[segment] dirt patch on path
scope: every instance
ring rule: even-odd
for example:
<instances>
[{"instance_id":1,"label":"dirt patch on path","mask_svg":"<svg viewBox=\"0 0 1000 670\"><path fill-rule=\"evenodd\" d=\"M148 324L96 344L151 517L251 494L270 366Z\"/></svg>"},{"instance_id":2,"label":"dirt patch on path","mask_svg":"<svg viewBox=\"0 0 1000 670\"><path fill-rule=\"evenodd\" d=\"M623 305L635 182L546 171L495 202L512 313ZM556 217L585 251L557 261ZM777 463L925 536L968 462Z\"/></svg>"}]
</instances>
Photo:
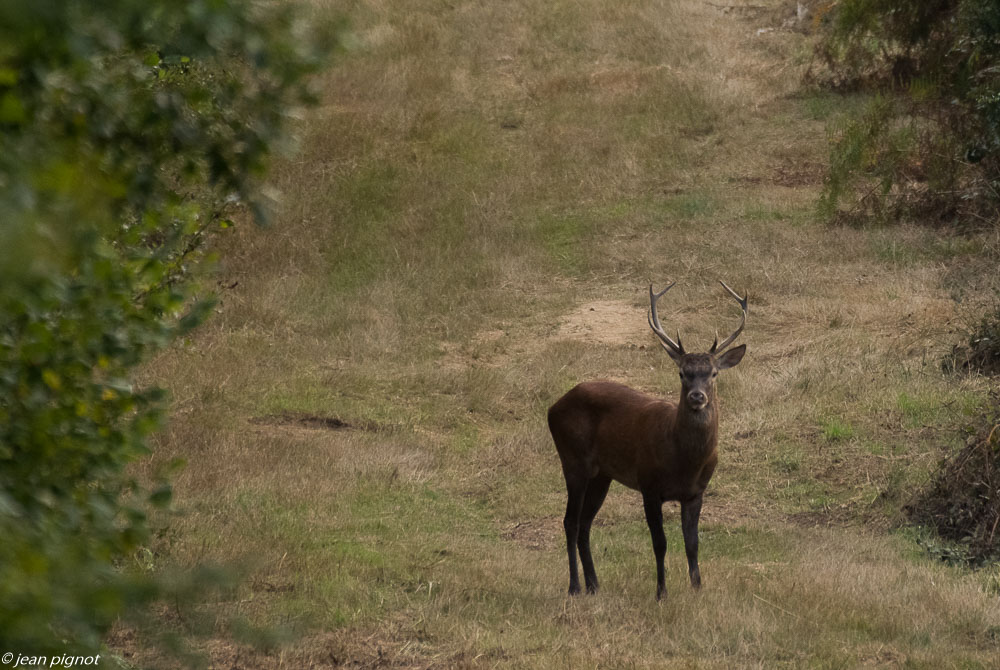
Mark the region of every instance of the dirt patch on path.
<instances>
[{"instance_id":1,"label":"dirt patch on path","mask_svg":"<svg viewBox=\"0 0 1000 670\"><path fill-rule=\"evenodd\" d=\"M549 342L566 340L617 347L644 348L650 343L650 334L641 309L624 301L600 300L576 305L558 317L558 328L541 335L510 329L495 329L479 331L466 342L442 341L439 346L444 354L439 365L446 370L462 370L477 367L506 367L516 360L523 360L537 355Z\"/></svg>"},{"instance_id":2,"label":"dirt patch on path","mask_svg":"<svg viewBox=\"0 0 1000 670\"><path fill-rule=\"evenodd\" d=\"M564 534L561 516L551 516L540 518L528 519L514 523L504 529L502 536L506 539L513 541L530 550L551 550L559 546Z\"/></svg>"},{"instance_id":3,"label":"dirt patch on path","mask_svg":"<svg viewBox=\"0 0 1000 670\"><path fill-rule=\"evenodd\" d=\"M555 335L556 339L566 339L620 346L624 345L643 346L649 341L647 325L642 317L641 309L621 301L597 301L583 304L563 315L558 329Z\"/></svg>"}]
</instances>

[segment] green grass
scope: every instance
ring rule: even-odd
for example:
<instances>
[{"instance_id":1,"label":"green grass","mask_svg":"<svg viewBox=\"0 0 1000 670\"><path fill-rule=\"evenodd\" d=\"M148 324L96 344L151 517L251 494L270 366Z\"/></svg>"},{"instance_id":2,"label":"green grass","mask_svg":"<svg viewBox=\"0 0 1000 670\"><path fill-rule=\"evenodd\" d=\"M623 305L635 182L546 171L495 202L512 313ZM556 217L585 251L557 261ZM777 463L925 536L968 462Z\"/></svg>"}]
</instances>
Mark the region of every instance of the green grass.
<instances>
[{"instance_id":1,"label":"green grass","mask_svg":"<svg viewBox=\"0 0 1000 670\"><path fill-rule=\"evenodd\" d=\"M821 421L822 436L829 442L836 442L851 439L854 435L854 430L848 422L836 417L832 417Z\"/></svg>"},{"instance_id":2,"label":"green grass","mask_svg":"<svg viewBox=\"0 0 1000 670\"><path fill-rule=\"evenodd\" d=\"M586 268L586 256L590 251L592 244L589 239L594 232L594 224L582 216L570 214L541 216L537 223L537 227L540 246L545 249L560 272L572 276L581 274Z\"/></svg>"},{"instance_id":3,"label":"green grass","mask_svg":"<svg viewBox=\"0 0 1000 670\"><path fill-rule=\"evenodd\" d=\"M717 206L713 198L707 194L693 193L676 196L668 200L665 205L666 212L680 219L693 219L706 217L716 211Z\"/></svg>"},{"instance_id":4,"label":"green grass","mask_svg":"<svg viewBox=\"0 0 1000 670\"><path fill-rule=\"evenodd\" d=\"M849 114L864 106L867 100L863 94L840 94L828 91L812 90L798 96L801 104L801 113L806 117L817 121L832 122Z\"/></svg>"},{"instance_id":5,"label":"green grass","mask_svg":"<svg viewBox=\"0 0 1000 670\"><path fill-rule=\"evenodd\" d=\"M790 449L777 454L771 458L772 465L778 473L787 474L791 474L799 471L802 465L801 457L797 449Z\"/></svg>"},{"instance_id":6,"label":"green grass","mask_svg":"<svg viewBox=\"0 0 1000 670\"><path fill-rule=\"evenodd\" d=\"M297 633L297 641L271 653L239 646L222 630L213 634L212 659L251 668L351 666L550 668L989 667L1000 650L1000 608L988 577L937 563L914 535L884 530L901 522L901 508L956 439L950 429L975 414L990 386L983 378L947 376L937 362L950 345L945 324L979 304L951 300L961 268L982 261L990 240L915 228L835 228L814 217L821 179L809 177L828 159L826 124L860 100L797 90L810 38L791 31L748 38L750 22L700 2L382 2L345 4L357 45L316 82L325 104L304 122L302 152L275 172L286 206L272 230L238 226L220 248L224 292L214 320L149 366L142 382L165 384L173 397L172 420L141 476L177 455L189 461L175 488L181 514L154 553L156 563L186 567L208 560L248 565L239 593L208 607ZM706 497L701 538L703 590L689 588L676 506L666 505L668 598L656 604L652 552L638 494L614 484L592 534L602 592L594 597L568 599L563 533L564 481L545 421L546 407L578 381L610 377L657 395L677 397L676 369L655 344L645 323L646 285L679 280L660 316L693 349L735 326L737 316L716 282L718 278L751 295L744 362L721 377L720 464ZM334 430L274 418L285 414L340 418L352 427Z\"/></svg>"}]
</instances>

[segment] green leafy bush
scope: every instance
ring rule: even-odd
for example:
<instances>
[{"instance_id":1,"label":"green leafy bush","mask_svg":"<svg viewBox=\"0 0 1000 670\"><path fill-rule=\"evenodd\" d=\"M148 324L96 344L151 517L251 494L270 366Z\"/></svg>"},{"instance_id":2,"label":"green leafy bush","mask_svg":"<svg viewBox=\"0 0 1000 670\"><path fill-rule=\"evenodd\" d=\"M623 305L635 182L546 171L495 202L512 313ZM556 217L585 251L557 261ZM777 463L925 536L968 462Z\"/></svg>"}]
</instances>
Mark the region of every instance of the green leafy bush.
<instances>
[{"instance_id":1,"label":"green leafy bush","mask_svg":"<svg viewBox=\"0 0 1000 670\"><path fill-rule=\"evenodd\" d=\"M817 50L829 68L825 83L839 89L867 89L881 92L865 110L836 128L830 177L821 205L828 215L843 213L845 200L851 213L886 219L906 216L935 222L996 225L1000 204L1000 3L988 0L843 0L830 11L826 33Z\"/></svg>"},{"instance_id":2,"label":"green leafy bush","mask_svg":"<svg viewBox=\"0 0 1000 670\"><path fill-rule=\"evenodd\" d=\"M941 545L930 542L924 545L945 561L981 564L1000 561L1000 398L993 395L987 412L977 419L976 425L967 428L968 438L964 448L944 459L929 486L915 496L905 509L913 521L935 529L939 536L954 545Z\"/></svg>"},{"instance_id":3,"label":"green leafy bush","mask_svg":"<svg viewBox=\"0 0 1000 670\"><path fill-rule=\"evenodd\" d=\"M171 501L168 479L146 492L124 473L126 464L148 452L147 439L163 415L163 392L132 385L131 373L149 354L199 323L211 305L189 280L199 263L203 241L212 231L229 225L229 212L246 205L261 218L266 214L259 183L270 152L281 141L291 107L310 101L305 77L322 63L334 39L309 33L288 4L225 0L154 1L146 0L38 0L0 4L0 299L0 648L38 655L97 648L112 622L184 587L147 571L127 569L129 559L149 538L148 513Z\"/></svg>"}]
</instances>

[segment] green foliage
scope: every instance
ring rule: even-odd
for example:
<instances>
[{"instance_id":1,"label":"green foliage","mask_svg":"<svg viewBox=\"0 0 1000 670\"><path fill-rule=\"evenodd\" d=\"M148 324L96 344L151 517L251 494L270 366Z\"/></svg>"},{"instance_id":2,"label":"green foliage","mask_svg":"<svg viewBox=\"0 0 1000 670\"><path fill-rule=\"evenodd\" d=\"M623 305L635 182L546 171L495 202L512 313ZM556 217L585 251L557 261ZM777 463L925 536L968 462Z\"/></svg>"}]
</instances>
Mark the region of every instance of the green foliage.
<instances>
[{"instance_id":1,"label":"green foliage","mask_svg":"<svg viewBox=\"0 0 1000 670\"><path fill-rule=\"evenodd\" d=\"M946 561L979 564L1000 561L1000 428L1000 399L994 393L985 412L974 418L973 424L963 430L969 435L963 448L944 459L929 486L918 493L905 509L915 522L934 528L946 542L942 544L934 541L922 543L932 554Z\"/></svg>"},{"instance_id":2,"label":"green foliage","mask_svg":"<svg viewBox=\"0 0 1000 670\"><path fill-rule=\"evenodd\" d=\"M1000 375L1000 304L996 304L993 308L985 313L979 323L970 329L966 343L954 346L948 357L943 362L944 369L950 371L964 370L993 375Z\"/></svg>"},{"instance_id":3,"label":"green foliage","mask_svg":"<svg viewBox=\"0 0 1000 670\"><path fill-rule=\"evenodd\" d=\"M846 440L852 438L854 434L854 430L849 423L837 417L832 417L822 421L822 434L827 441L832 442Z\"/></svg>"},{"instance_id":4,"label":"green foliage","mask_svg":"<svg viewBox=\"0 0 1000 670\"><path fill-rule=\"evenodd\" d=\"M170 594L181 594L198 580L172 581L140 569L148 560L131 561L149 539L149 511L170 504L171 494L167 476L148 493L124 473L127 463L148 452L147 439L163 416L163 392L154 388L137 388L130 379L137 364L203 319L211 305L191 281L207 234L230 225L229 211L246 204L261 220L266 212L259 185L269 153L279 144L290 108L309 101L304 78L322 63L326 51L302 27L290 7L231 0L195 0L187 2L39 0L0 4L0 249L0 492L0 648L40 654L97 648L112 622Z\"/></svg>"},{"instance_id":5,"label":"green foliage","mask_svg":"<svg viewBox=\"0 0 1000 670\"><path fill-rule=\"evenodd\" d=\"M946 222L997 222L1000 199L1000 81L995 74L1000 66L1000 5L992 0L846 0L835 7L819 52L830 67L829 84L840 89L872 88L881 92L864 111L835 128L830 178L821 203L826 215L836 214L844 200L857 202L852 211L887 219L909 214Z\"/></svg>"},{"instance_id":6,"label":"green foliage","mask_svg":"<svg viewBox=\"0 0 1000 670\"><path fill-rule=\"evenodd\" d=\"M842 199L858 190L862 181L869 183L869 190L861 197L861 203L879 206L891 190L904 163L911 155L914 145L910 127L894 127L893 122L897 112L893 99L877 95L858 116L846 118L832 128L836 143L831 158L830 170L826 186L820 200L821 211L828 216L834 215Z\"/></svg>"}]
</instances>

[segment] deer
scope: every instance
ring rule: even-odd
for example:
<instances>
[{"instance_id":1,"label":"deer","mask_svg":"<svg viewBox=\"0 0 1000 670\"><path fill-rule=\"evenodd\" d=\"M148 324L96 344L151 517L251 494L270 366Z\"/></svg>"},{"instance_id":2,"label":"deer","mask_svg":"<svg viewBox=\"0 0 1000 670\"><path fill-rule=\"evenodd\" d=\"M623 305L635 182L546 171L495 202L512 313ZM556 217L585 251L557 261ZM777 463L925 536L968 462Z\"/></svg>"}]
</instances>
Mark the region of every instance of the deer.
<instances>
[{"instance_id":1,"label":"deer","mask_svg":"<svg viewBox=\"0 0 1000 670\"><path fill-rule=\"evenodd\" d=\"M613 480L641 493L646 521L651 535L657 571L656 600L666 594L664 564L667 543L663 527L662 504L667 501L678 501L681 508L681 524L691 586L697 590L701 585L698 557L698 527L704 493L717 465L719 406L716 394L717 373L736 366L747 352L745 343L727 350L745 328L749 295L741 297L721 280L722 287L740 304L742 315L738 328L720 344L717 335L708 353L686 353L677 330L676 342L667 335L657 316L657 301L677 283L672 283L656 294L650 284L647 320L658 341L679 369L681 391L678 401L664 400L611 381L589 381L578 384L550 406L546 419L560 459L567 489L567 500L564 523L570 575L569 595L581 593L577 564L577 550L582 564L587 593L597 593L599 586L591 552L590 529Z\"/></svg>"}]
</instances>

